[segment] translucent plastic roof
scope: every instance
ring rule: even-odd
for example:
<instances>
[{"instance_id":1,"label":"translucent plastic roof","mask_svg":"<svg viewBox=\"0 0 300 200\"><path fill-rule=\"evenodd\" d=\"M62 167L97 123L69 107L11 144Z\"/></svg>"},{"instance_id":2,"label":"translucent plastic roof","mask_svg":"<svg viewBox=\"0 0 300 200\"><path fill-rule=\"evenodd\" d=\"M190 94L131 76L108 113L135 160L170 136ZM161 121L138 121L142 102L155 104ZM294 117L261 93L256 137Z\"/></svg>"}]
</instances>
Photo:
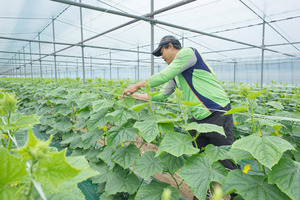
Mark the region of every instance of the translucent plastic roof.
<instances>
[{"instance_id":1,"label":"translucent plastic roof","mask_svg":"<svg viewBox=\"0 0 300 200\"><path fill-rule=\"evenodd\" d=\"M262 53L263 24L265 23L264 43L266 57L283 58L300 58L300 0L294 0L198 0L177 7L153 16L158 21L154 25L154 49L163 35L175 35L186 47L195 47L204 55L206 59L228 61L243 59L259 58ZM38 59L39 48L42 54L53 54L53 44L43 43L39 44L33 41L29 46L29 40L53 41L53 28L52 19L54 19L55 42L61 43L74 44L81 42L80 18L80 7L52 1L22 0L1 1L0 14L1 25L0 30L0 72L7 70L9 62L18 62L17 58L22 59L23 54L17 54L21 52L32 53L32 59ZM136 59L136 53L120 51L116 49L142 51L140 58L150 61L151 43L151 27L150 22L141 20L119 29L110 30L134 19L132 18L109 13L109 11L116 11L137 16L141 16L151 12L151 0L82 0L82 4L91 5L95 8L106 8L106 12L102 12L91 9L82 8L83 41L103 33L105 34L85 42L85 45L97 46L106 48L85 48L85 56L90 57L121 59ZM155 0L153 3L155 11L185 1L161 0ZM63 55L81 56L81 47L73 47L57 53ZM56 44L56 51L68 46ZM74 58L58 58L67 61ZM160 64L161 60L156 58L155 62ZM172 27L172 25L180 26L182 29ZM161 22L169 24L168 26L161 24ZM51 57L44 57L46 61ZM30 58L27 53L25 58Z\"/></svg>"}]
</instances>

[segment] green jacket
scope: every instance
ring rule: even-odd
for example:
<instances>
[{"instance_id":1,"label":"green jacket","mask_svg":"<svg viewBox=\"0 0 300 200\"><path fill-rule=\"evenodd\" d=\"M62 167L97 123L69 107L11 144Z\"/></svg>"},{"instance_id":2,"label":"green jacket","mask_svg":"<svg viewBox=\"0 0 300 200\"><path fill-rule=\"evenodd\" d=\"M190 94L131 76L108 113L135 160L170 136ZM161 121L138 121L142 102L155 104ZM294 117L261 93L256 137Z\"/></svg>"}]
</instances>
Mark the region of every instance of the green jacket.
<instances>
[{"instance_id":1,"label":"green jacket","mask_svg":"<svg viewBox=\"0 0 300 200\"><path fill-rule=\"evenodd\" d=\"M194 118L198 120L204 119L216 110L219 110L230 103L229 99L212 69L203 59L198 51L192 48L182 48L176 55L173 61L162 71L150 77L147 81L150 85L150 87L155 87L166 83L166 84L159 93L152 97L153 102L165 99L173 93L176 86L182 91L184 100L191 102L201 102L197 106L191 107L191 112Z\"/></svg>"}]
</instances>

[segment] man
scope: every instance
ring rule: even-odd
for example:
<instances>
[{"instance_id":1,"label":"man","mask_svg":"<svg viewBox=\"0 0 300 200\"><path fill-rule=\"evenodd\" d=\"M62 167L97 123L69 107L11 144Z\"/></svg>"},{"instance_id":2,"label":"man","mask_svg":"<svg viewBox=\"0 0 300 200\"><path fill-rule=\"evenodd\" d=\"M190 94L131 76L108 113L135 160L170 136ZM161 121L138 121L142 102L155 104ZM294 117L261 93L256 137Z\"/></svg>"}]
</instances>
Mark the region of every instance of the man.
<instances>
[{"instance_id":1,"label":"man","mask_svg":"<svg viewBox=\"0 0 300 200\"><path fill-rule=\"evenodd\" d=\"M151 53L155 56L161 56L168 65L163 71L152 76L148 79L131 86L130 86L123 91L122 96L127 95L131 95L139 99L148 100L147 94L133 94L145 85L146 81L150 84L150 87L155 87L166 83L161 92L151 98L152 101L156 101L164 99L171 95L177 86L183 93L184 100L191 102L200 102L199 105L191 108L191 112L193 117L192 122L203 123L209 123L223 126L227 138L217 133L200 134L196 141L199 148L205 147L208 144L212 144L216 146L227 145L231 145L233 142L233 122L232 115L227 115L223 116L224 112L220 112L217 110L222 110L226 111L230 110L230 101L215 75L212 69L202 58L196 49L190 48L181 48L180 42L174 37L169 35L162 38L157 48ZM234 168L234 166L227 166L227 164L221 163L228 168ZM192 134L196 134L192 130Z\"/></svg>"},{"instance_id":2,"label":"man","mask_svg":"<svg viewBox=\"0 0 300 200\"><path fill-rule=\"evenodd\" d=\"M181 48L181 43L174 37L168 35L162 38L157 48L151 53L157 57L161 56L168 65L163 71L152 76L148 79L131 86L130 86L123 91L122 96L127 95L131 95L141 100L148 100L147 94L133 94L141 88L144 87L146 82L150 83L150 87L155 87L166 83L159 94L157 94L150 99L153 101L157 101L165 99L173 93L177 86L183 93L184 100L191 102L200 102L199 105L191 108L192 117L191 122L216 124L216 125L223 126L227 138L215 132L200 134L196 140L199 150L209 144L212 144L216 146L226 145L230 145L234 142L233 131L233 122L232 115L223 115L225 110L226 111L230 110L230 100L215 75L212 69L203 59L198 51L193 48ZM223 166L229 169L236 169L237 167L229 160L224 160L220 161L223 165ZM195 136L196 131L191 131L191 135Z\"/></svg>"}]
</instances>

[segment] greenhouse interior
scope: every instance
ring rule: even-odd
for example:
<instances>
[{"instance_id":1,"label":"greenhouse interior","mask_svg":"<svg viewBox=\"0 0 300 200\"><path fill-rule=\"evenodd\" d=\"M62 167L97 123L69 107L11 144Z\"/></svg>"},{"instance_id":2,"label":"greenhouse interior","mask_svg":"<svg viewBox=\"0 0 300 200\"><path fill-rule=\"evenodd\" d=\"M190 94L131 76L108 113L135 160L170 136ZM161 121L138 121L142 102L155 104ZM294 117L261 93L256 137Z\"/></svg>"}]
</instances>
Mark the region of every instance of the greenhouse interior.
<instances>
[{"instance_id":1,"label":"greenhouse interior","mask_svg":"<svg viewBox=\"0 0 300 200\"><path fill-rule=\"evenodd\" d=\"M59 199L116 200L231 200L300 200L300 11L300 0L256 0L141 0L137 1L129 0L12 0L2 2L0 8L0 130L0 199L6 200L25 199L55 200Z\"/></svg>"}]
</instances>

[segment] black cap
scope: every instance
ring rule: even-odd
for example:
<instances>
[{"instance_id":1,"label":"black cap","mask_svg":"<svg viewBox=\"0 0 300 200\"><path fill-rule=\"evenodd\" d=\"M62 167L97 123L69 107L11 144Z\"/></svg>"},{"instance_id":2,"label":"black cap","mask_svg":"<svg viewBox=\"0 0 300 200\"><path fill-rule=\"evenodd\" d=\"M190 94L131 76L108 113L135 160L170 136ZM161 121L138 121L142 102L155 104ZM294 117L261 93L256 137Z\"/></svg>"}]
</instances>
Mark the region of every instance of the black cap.
<instances>
[{"instance_id":1,"label":"black cap","mask_svg":"<svg viewBox=\"0 0 300 200\"><path fill-rule=\"evenodd\" d=\"M164 36L161 40L158 47L152 52L153 55L158 57L161 56L161 51L160 51L163 45L170 43L175 44L177 44L181 46L181 44L178 39L173 36L169 35L165 36Z\"/></svg>"}]
</instances>

